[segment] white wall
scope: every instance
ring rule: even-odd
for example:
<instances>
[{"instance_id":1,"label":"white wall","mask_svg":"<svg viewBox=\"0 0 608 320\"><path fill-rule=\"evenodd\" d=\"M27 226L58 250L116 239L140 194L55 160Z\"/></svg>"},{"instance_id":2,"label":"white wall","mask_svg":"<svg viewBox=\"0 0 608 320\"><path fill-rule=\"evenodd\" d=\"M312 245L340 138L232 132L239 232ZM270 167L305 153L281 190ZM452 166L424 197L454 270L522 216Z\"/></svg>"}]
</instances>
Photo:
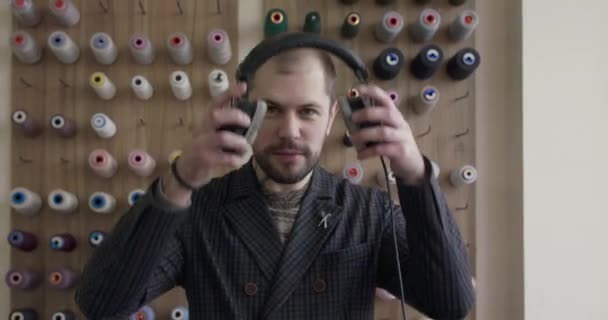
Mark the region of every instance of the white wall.
<instances>
[{"instance_id":1,"label":"white wall","mask_svg":"<svg viewBox=\"0 0 608 320\"><path fill-rule=\"evenodd\" d=\"M608 194L606 186L608 179L608 68L608 3L601 0L571 1L523 0L523 66L524 196L525 287L526 319L608 319Z\"/></svg>"}]
</instances>

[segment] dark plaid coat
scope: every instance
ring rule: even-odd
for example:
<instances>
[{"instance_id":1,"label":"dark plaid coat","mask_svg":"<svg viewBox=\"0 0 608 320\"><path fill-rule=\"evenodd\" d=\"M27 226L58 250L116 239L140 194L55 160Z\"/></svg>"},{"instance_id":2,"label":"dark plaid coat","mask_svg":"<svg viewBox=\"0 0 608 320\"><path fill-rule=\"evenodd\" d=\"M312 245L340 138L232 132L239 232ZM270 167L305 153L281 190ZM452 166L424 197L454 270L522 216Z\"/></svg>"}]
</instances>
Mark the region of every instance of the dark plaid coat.
<instances>
[{"instance_id":1,"label":"dark plaid coat","mask_svg":"<svg viewBox=\"0 0 608 320\"><path fill-rule=\"evenodd\" d=\"M352 184L319 168L315 169L308 191L304 197L289 240L283 245L269 213L250 162L240 169L213 181L193 194L191 207L186 210L171 209L158 193L156 181L149 189L145 196L121 219L105 242L98 248L86 266L76 296L76 301L88 319L106 319L123 318L134 312L137 308L177 285L185 287L192 319L372 319L375 288L381 287L400 297L388 197L385 192ZM427 180L423 186L409 187L398 181L398 191L402 207L394 206L397 237L405 290L405 301L434 319L459 319L465 316L475 301L468 260L464 244L436 180L430 176L430 163L426 158Z\"/></svg>"}]
</instances>

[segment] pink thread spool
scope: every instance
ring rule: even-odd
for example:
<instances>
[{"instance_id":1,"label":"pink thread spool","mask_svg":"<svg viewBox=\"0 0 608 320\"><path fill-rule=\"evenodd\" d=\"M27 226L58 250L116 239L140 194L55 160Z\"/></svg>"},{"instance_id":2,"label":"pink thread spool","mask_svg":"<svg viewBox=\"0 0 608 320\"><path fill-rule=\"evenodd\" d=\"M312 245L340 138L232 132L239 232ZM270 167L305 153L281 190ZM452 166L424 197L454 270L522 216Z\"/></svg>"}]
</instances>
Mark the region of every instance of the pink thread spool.
<instances>
[{"instance_id":1,"label":"pink thread spool","mask_svg":"<svg viewBox=\"0 0 608 320\"><path fill-rule=\"evenodd\" d=\"M5 280L8 286L16 289L27 290L35 288L38 286L40 278L38 274L30 270L24 269L11 269L6 275Z\"/></svg>"},{"instance_id":2,"label":"pink thread spool","mask_svg":"<svg viewBox=\"0 0 608 320\"><path fill-rule=\"evenodd\" d=\"M42 127L39 122L33 119L29 115L25 110L19 109L14 112L12 116L12 120L15 126L19 127L25 136L31 138L38 136L42 133Z\"/></svg>"},{"instance_id":3,"label":"pink thread spool","mask_svg":"<svg viewBox=\"0 0 608 320\"><path fill-rule=\"evenodd\" d=\"M209 33L207 41L208 51L208 56L212 62L219 65L223 65L229 62L232 56L230 40L228 34L225 30L221 29L214 29Z\"/></svg>"},{"instance_id":4,"label":"pink thread spool","mask_svg":"<svg viewBox=\"0 0 608 320\"><path fill-rule=\"evenodd\" d=\"M112 155L107 151L103 149L96 149L90 153L88 161L91 168L98 176L106 178L110 178L116 174L118 168L118 164Z\"/></svg>"},{"instance_id":5,"label":"pink thread spool","mask_svg":"<svg viewBox=\"0 0 608 320\"><path fill-rule=\"evenodd\" d=\"M153 63L155 56L154 46L152 44L149 38L143 34L137 33L131 37L130 42L130 50L132 55L135 62L139 64L149 64Z\"/></svg>"},{"instance_id":6,"label":"pink thread spool","mask_svg":"<svg viewBox=\"0 0 608 320\"><path fill-rule=\"evenodd\" d=\"M150 176L154 171L156 164L155 159L151 157L148 153L142 150L134 150L129 154L128 161L129 166L134 173L139 176L144 177Z\"/></svg>"},{"instance_id":7,"label":"pink thread spool","mask_svg":"<svg viewBox=\"0 0 608 320\"><path fill-rule=\"evenodd\" d=\"M48 278L48 282L51 288L59 290L66 290L74 287L78 280L78 276L75 271L66 267L61 268L57 268L52 270L49 274Z\"/></svg>"}]
</instances>

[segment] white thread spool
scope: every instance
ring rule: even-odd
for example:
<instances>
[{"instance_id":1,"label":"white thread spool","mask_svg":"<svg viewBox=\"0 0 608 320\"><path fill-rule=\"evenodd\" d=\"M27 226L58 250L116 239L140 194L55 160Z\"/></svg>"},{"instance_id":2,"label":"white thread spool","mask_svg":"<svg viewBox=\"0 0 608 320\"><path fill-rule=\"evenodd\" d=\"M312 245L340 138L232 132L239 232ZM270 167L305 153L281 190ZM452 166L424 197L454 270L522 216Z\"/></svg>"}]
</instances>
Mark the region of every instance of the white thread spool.
<instances>
[{"instance_id":1,"label":"white thread spool","mask_svg":"<svg viewBox=\"0 0 608 320\"><path fill-rule=\"evenodd\" d=\"M478 176L478 173L474 166L466 165L451 171L450 176L450 181L453 186L458 187L465 185L473 184L477 180Z\"/></svg>"},{"instance_id":2,"label":"white thread spool","mask_svg":"<svg viewBox=\"0 0 608 320\"><path fill-rule=\"evenodd\" d=\"M386 182L384 170L379 170L376 176L376 181L379 187L382 189L386 190ZM392 186L396 184L396 179L394 173L389 168L388 171L389 185Z\"/></svg>"},{"instance_id":3,"label":"white thread spool","mask_svg":"<svg viewBox=\"0 0 608 320\"><path fill-rule=\"evenodd\" d=\"M10 205L17 213L30 216L38 214L41 208L42 204L41 197L36 193L26 188L18 187L11 190L10 195Z\"/></svg>"},{"instance_id":4,"label":"white thread spool","mask_svg":"<svg viewBox=\"0 0 608 320\"><path fill-rule=\"evenodd\" d=\"M187 74L180 70L178 71L174 71L170 76L170 84L172 91L177 99L182 101L187 100L192 96L192 88Z\"/></svg>"},{"instance_id":5,"label":"white thread spool","mask_svg":"<svg viewBox=\"0 0 608 320\"><path fill-rule=\"evenodd\" d=\"M362 181L364 174L364 169L360 163L356 162L351 162L353 163L349 163L344 167L343 172L343 176L344 178L349 180L350 182L354 184L358 184Z\"/></svg>"},{"instance_id":6,"label":"white thread spool","mask_svg":"<svg viewBox=\"0 0 608 320\"><path fill-rule=\"evenodd\" d=\"M110 100L114 98L117 91L116 87L112 81L102 72L94 72L90 77L89 82L91 86L99 97L104 100Z\"/></svg>"},{"instance_id":7,"label":"white thread spool","mask_svg":"<svg viewBox=\"0 0 608 320\"><path fill-rule=\"evenodd\" d=\"M145 191L141 189L135 189L128 193L128 202L129 206L133 206L139 198L145 194Z\"/></svg>"},{"instance_id":8,"label":"white thread spool","mask_svg":"<svg viewBox=\"0 0 608 320\"><path fill-rule=\"evenodd\" d=\"M188 320L189 318L189 310L187 307L181 306L177 306L179 307L174 308L171 313L171 320Z\"/></svg>"},{"instance_id":9,"label":"white thread spool","mask_svg":"<svg viewBox=\"0 0 608 320\"><path fill-rule=\"evenodd\" d=\"M116 134L117 128L115 124L110 117L103 113L95 113L91 118L90 124L93 129L100 138L108 139L111 138Z\"/></svg>"},{"instance_id":10,"label":"white thread spool","mask_svg":"<svg viewBox=\"0 0 608 320\"><path fill-rule=\"evenodd\" d=\"M51 12L58 22L66 27L70 27L75 25L79 22L80 18L80 12L77 7L73 4L71 0L49 0L49 7Z\"/></svg>"},{"instance_id":11,"label":"white thread spool","mask_svg":"<svg viewBox=\"0 0 608 320\"><path fill-rule=\"evenodd\" d=\"M35 26L41 22L41 16L38 9L32 0L11 0L11 5L13 16L23 25L29 27Z\"/></svg>"},{"instance_id":12,"label":"white thread spool","mask_svg":"<svg viewBox=\"0 0 608 320\"><path fill-rule=\"evenodd\" d=\"M110 65L114 63L117 58L118 54L118 50L115 44L110 36L106 33L102 32L98 32L93 35L90 39L89 45L92 51L97 62L104 65Z\"/></svg>"},{"instance_id":13,"label":"white thread spool","mask_svg":"<svg viewBox=\"0 0 608 320\"><path fill-rule=\"evenodd\" d=\"M48 41L48 46L59 61L65 64L71 64L77 61L80 55L80 51L78 47L71 38L68 34L62 31L55 31L49 36Z\"/></svg>"},{"instance_id":14,"label":"white thread spool","mask_svg":"<svg viewBox=\"0 0 608 320\"><path fill-rule=\"evenodd\" d=\"M441 171L438 163L432 160L431 159L432 172L433 176L437 179L439 178L440 172Z\"/></svg>"},{"instance_id":15,"label":"white thread spool","mask_svg":"<svg viewBox=\"0 0 608 320\"><path fill-rule=\"evenodd\" d=\"M404 26L404 20L403 16L399 13L395 11L387 11L383 16L382 20L376 25L375 32L375 36L378 41L386 43L394 41L402 30Z\"/></svg>"},{"instance_id":16,"label":"white thread spool","mask_svg":"<svg viewBox=\"0 0 608 320\"><path fill-rule=\"evenodd\" d=\"M186 65L192 63L193 57L192 46L188 37L184 34L180 32L172 33L168 38L167 43L168 49L170 56L175 63L181 65Z\"/></svg>"},{"instance_id":17,"label":"white thread spool","mask_svg":"<svg viewBox=\"0 0 608 320\"><path fill-rule=\"evenodd\" d=\"M417 42L426 42L431 40L439 29L441 22L441 16L436 10L432 9L424 9L420 14L418 18L411 28L411 35L413 40Z\"/></svg>"},{"instance_id":18,"label":"white thread spool","mask_svg":"<svg viewBox=\"0 0 608 320\"><path fill-rule=\"evenodd\" d=\"M145 65L153 63L155 56L155 52L154 47L148 37L140 33L136 33L131 37L130 42L130 51L136 63Z\"/></svg>"},{"instance_id":19,"label":"white thread spool","mask_svg":"<svg viewBox=\"0 0 608 320\"><path fill-rule=\"evenodd\" d=\"M110 178L116 174L118 168L118 164L112 155L107 151L103 149L94 149L90 154L88 160L89 165L95 174L101 177Z\"/></svg>"},{"instance_id":20,"label":"white thread spool","mask_svg":"<svg viewBox=\"0 0 608 320\"><path fill-rule=\"evenodd\" d=\"M448 30L449 36L452 41L463 41L469 38L475 30L479 22L478 16L476 12L471 10L465 10L453 21Z\"/></svg>"},{"instance_id":21,"label":"white thread spool","mask_svg":"<svg viewBox=\"0 0 608 320\"><path fill-rule=\"evenodd\" d=\"M131 83L131 87L134 93L139 99L143 100L147 100L152 97L154 92L152 87L149 81L144 77L140 75L137 75L132 78Z\"/></svg>"},{"instance_id":22,"label":"white thread spool","mask_svg":"<svg viewBox=\"0 0 608 320\"><path fill-rule=\"evenodd\" d=\"M211 97L217 97L222 95L228 91L229 87L229 79L227 74L223 70L217 69L213 69L209 74L208 79L209 91Z\"/></svg>"},{"instance_id":23,"label":"white thread spool","mask_svg":"<svg viewBox=\"0 0 608 320\"><path fill-rule=\"evenodd\" d=\"M221 29L213 29L208 35L207 42L208 50L208 54L211 61L216 64L221 65L227 64L230 60L232 56L231 45L230 40L228 34L225 30Z\"/></svg>"},{"instance_id":24,"label":"white thread spool","mask_svg":"<svg viewBox=\"0 0 608 320\"><path fill-rule=\"evenodd\" d=\"M12 50L17 59L21 62L27 64L33 64L37 62L41 59L42 55L42 50L36 41L27 31L20 30L13 33L12 38L11 44Z\"/></svg>"},{"instance_id":25,"label":"white thread spool","mask_svg":"<svg viewBox=\"0 0 608 320\"><path fill-rule=\"evenodd\" d=\"M156 160L152 157L146 152L142 150L133 150L128 157L128 164L132 171L138 176L145 177L149 176L153 173L156 166Z\"/></svg>"},{"instance_id":26,"label":"white thread spool","mask_svg":"<svg viewBox=\"0 0 608 320\"><path fill-rule=\"evenodd\" d=\"M111 195L107 193L103 192L96 192L90 195L88 202L89 207L93 212L101 214L111 214L115 209L116 203L116 199Z\"/></svg>"},{"instance_id":27,"label":"white thread spool","mask_svg":"<svg viewBox=\"0 0 608 320\"><path fill-rule=\"evenodd\" d=\"M439 100L440 95L438 90L434 87L430 86L425 86L421 91L414 104L414 111L418 114L423 114L428 112L434 108Z\"/></svg>"},{"instance_id":28,"label":"white thread spool","mask_svg":"<svg viewBox=\"0 0 608 320\"><path fill-rule=\"evenodd\" d=\"M49 206L51 209L60 213L67 214L74 212L78 206L78 199L75 194L69 192L62 189L55 189L49 193L47 201Z\"/></svg>"}]
</instances>

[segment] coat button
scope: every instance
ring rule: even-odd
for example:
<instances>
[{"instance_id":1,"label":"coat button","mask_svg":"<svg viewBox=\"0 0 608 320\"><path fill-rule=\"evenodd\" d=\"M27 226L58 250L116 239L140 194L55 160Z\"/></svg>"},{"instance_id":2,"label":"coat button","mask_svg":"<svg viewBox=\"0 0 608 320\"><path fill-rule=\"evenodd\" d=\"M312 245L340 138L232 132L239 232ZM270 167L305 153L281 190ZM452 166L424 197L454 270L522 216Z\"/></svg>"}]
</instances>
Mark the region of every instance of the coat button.
<instances>
[{"instance_id":1,"label":"coat button","mask_svg":"<svg viewBox=\"0 0 608 320\"><path fill-rule=\"evenodd\" d=\"M257 286L255 283L251 282L249 283L248 283L244 286L244 290L246 294L250 296L254 296L257 292Z\"/></svg>"},{"instance_id":2,"label":"coat button","mask_svg":"<svg viewBox=\"0 0 608 320\"><path fill-rule=\"evenodd\" d=\"M318 293L320 293L326 290L326 282L322 279L318 279L314 281L313 286L313 290Z\"/></svg>"}]
</instances>

